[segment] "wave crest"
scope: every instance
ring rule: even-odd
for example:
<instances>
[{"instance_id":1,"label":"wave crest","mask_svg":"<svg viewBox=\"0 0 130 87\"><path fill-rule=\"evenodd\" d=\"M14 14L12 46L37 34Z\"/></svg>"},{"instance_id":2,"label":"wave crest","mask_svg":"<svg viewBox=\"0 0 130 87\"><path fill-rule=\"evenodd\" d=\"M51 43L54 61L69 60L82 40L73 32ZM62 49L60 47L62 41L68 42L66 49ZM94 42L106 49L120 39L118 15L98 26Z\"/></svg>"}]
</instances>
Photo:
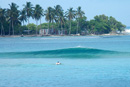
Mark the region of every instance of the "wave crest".
<instances>
[{"instance_id":1,"label":"wave crest","mask_svg":"<svg viewBox=\"0 0 130 87\"><path fill-rule=\"evenodd\" d=\"M40 51L24 52L12 52L4 53L0 53L0 58L101 58L107 56L107 57L111 55L119 54L119 52L113 51L104 50L91 48L84 48L80 46L80 47L71 48L61 49L54 50Z\"/></svg>"}]
</instances>

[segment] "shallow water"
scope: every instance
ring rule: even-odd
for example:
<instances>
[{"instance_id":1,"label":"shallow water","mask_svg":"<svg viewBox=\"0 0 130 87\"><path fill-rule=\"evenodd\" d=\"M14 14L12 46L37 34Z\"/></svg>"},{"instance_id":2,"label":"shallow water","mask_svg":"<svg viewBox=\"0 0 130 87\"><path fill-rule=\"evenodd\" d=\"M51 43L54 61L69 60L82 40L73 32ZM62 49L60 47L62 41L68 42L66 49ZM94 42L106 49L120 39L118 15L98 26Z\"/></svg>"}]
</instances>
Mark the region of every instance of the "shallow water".
<instances>
[{"instance_id":1,"label":"shallow water","mask_svg":"<svg viewBox=\"0 0 130 87\"><path fill-rule=\"evenodd\" d=\"M38 37L10 38L0 38L0 87L54 87L108 87L129 87L130 81L130 55L129 57L130 48L129 43L130 45L130 36L103 36L101 37L97 36L87 37L83 36L85 37ZM27 55L30 57L20 55L16 55L20 53L23 52ZM58 60L59 61L63 64L59 65L55 65L55 64ZM78 58L78 57L74 57L74 53L77 56L79 55L83 57ZM73 53L73 57L69 54L71 54ZM98 55L98 57L96 56L92 56L93 55ZM40 50L41 54L38 54ZM52 52L55 55L51 55ZM63 54L67 55L69 56L64 56ZM86 55L90 55L90 53L92 57ZM70 52L73 51L77 50L74 52ZM49 55L46 54L49 53ZM89 50L92 49L94 50ZM13 51L13 56L12 54ZM45 55L40 55L43 54ZM61 56L56 56L59 55Z\"/></svg>"}]
</instances>

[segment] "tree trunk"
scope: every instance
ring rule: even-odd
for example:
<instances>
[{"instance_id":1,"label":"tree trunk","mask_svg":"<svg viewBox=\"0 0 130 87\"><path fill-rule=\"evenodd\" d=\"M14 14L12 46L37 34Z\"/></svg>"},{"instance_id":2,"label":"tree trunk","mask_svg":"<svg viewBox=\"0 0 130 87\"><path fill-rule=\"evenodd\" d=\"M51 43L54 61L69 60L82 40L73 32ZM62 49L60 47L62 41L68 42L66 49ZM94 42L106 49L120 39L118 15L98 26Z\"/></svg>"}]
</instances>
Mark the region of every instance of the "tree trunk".
<instances>
[{"instance_id":1,"label":"tree trunk","mask_svg":"<svg viewBox=\"0 0 130 87\"><path fill-rule=\"evenodd\" d=\"M10 31L11 23L9 23L9 34L10 36Z\"/></svg>"},{"instance_id":2,"label":"tree trunk","mask_svg":"<svg viewBox=\"0 0 130 87\"><path fill-rule=\"evenodd\" d=\"M29 16L28 18L28 25L29 23ZM28 36L29 34L29 28L28 30Z\"/></svg>"},{"instance_id":3,"label":"tree trunk","mask_svg":"<svg viewBox=\"0 0 130 87\"><path fill-rule=\"evenodd\" d=\"M53 28L52 34L54 34L54 24L52 19L52 30Z\"/></svg>"},{"instance_id":4,"label":"tree trunk","mask_svg":"<svg viewBox=\"0 0 130 87\"><path fill-rule=\"evenodd\" d=\"M64 33L65 35L67 30L65 30L65 23L62 25L64 25L63 29Z\"/></svg>"},{"instance_id":5,"label":"tree trunk","mask_svg":"<svg viewBox=\"0 0 130 87\"><path fill-rule=\"evenodd\" d=\"M64 27L62 25L62 35L64 35Z\"/></svg>"},{"instance_id":6,"label":"tree trunk","mask_svg":"<svg viewBox=\"0 0 130 87\"><path fill-rule=\"evenodd\" d=\"M58 29L60 24L58 20Z\"/></svg>"},{"instance_id":7,"label":"tree trunk","mask_svg":"<svg viewBox=\"0 0 130 87\"><path fill-rule=\"evenodd\" d=\"M5 35L5 33L4 28L2 23L3 35Z\"/></svg>"},{"instance_id":8,"label":"tree trunk","mask_svg":"<svg viewBox=\"0 0 130 87\"><path fill-rule=\"evenodd\" d=\"M41 21L41 17L40 20L40 29L42 29Z\"/></svg>"},{"instance_id":9,"label":"tree trunk","mask_svg":"<svg viewBox=\"0 0 130 87\"><path fill-rule=\"evenodd\" d=\"M37 37L37 32L38 28L37 30L38 26L38 20L36 20L36 27L37 25L36 30L36 35Z\"/></svg>"},{"instance_id":10,"label":"tree trunk","mask_svg":"<svg viewBox=\"0 0 130 87\"><path fill-rule=\"evenodd\" d=\"M62 22L61 23L61 35L63 35L63 33Z\"/></svg>"},{"instance_id":11,"label":"tree trunk","mask_svg":"<svg viewBox=\"0 0 130 87\"><path fill-rule=\"evenodd\" d=\"M71 33L71 19L70 21L70 25L69 36Z\"/></svg>"},{"instance_id":12,"label":"tree trunk","mask_svg":"<svg viewBox=\"0 0 130 87\"><path fill-rule=\"evenodd\" d=\"M79 19L78 18L77 25L77 29L76 34L78 34L79 23Z\"/></svg>"},{"instance_id":13,"label":"tree trunk","mask_svg":"<svg viewBox=\"0 0 130 87\"><path fill-rule=\"evenodd\" d=\"M12 28L13 34L14 36L14 31L13 20L12 22Z\"/></svg>"},{"instance_id":14,"label":"tree trunk","mask_svg":"<svg viewBox=\"0 0 130 87\"><path fill-rule=\"evenodd\" d=\"M78 21L77 23L77 27L76 34L78 34Z\"/></svg>"},{"instance_id":15,"label":"tree trunk","mask_svg":"<svg viewBox=\"0 0 130 87\"><path fill-rule=\"evenodd\" d=\"M48 23L48 34L50 34L50 28L49 30L50 26L50 20Z\"/></svg>"},{"instance_id":16,"label":"tree trunk","mask_svg":"<svg viewBox=\"0 0 130 87\"><path fill-rule=\"evenodd\" d=\"M21 35L21 32L19 27L19 35Z\"/></svg>"},{"instance_id":17,"label":"tree trunk","mask_svg":"<svg viewBox=\"0 0 130 87\"><path fill-rule=\"evenodd\" d=\"M52 22L52 29L54 29L53 24L53 19Z\"/></svg>"},{"instance_id":18,"label":"tree trunk","mask_svg":"<svg viewBox=\"0 0 130 87\"><path fill-rule=\"evenodd\" d=\"M2 22L1 24L1 37L2 35Z\"/></svg>"}]
</instances>

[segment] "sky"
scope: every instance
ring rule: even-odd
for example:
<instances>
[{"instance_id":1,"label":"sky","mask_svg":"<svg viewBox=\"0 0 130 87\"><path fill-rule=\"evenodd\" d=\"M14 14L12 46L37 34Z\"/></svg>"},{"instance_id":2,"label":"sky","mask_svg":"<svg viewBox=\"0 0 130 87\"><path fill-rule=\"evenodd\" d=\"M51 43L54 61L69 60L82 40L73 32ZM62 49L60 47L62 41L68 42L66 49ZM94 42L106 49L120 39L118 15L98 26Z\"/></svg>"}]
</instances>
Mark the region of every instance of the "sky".
<instances>
[{"instance_id":1,"label":"sky","mask_svg":"<svg viewBox=\"0 0 130 87\"><path fill-rule=\"evenodd\" d=\"M107 16L112 16L116 18L117 20L121 22L127 26L130 26L130 0L0 0L0 7L5 8L9 8L9 5L7 5L12 3L12 2L16 3L19 7L19 9L22 9L23 8L23 4L26 4L26 2L30 2L35 6L37 4L38 4L43 7L44 10L46 10L49 6L53 7L57 5L61 5L64 11L66 11L71 7L76 10L79 7L77 6L81 6L83 11L85 12L85 16L87 17L87 20L90 20L94 18L94 16L99 15L105 14ZM45 22L45 18L42 18L42 22ZM31 19L30 22L36 23L35 22L35 21Z\"/></svg>"}]
</instances>

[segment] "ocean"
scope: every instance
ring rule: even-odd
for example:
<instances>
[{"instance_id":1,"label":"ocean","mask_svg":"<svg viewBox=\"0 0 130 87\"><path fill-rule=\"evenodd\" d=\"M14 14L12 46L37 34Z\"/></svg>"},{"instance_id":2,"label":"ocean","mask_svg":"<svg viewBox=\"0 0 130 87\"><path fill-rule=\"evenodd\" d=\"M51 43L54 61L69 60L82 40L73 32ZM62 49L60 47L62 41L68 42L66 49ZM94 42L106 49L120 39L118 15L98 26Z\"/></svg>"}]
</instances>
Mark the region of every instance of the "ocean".
<instances>
[{"instance_id":1,"label":"ocean","mask_svg":"<svg viewBox=\"0 0 130 87\"><path fill-rule=\"evenodd\" d=\"M129 87L130 81L130 36L125 35L127 36L65 36L59 37L61 36L45 37L0 37L0 87ZM61 62L61 65L56 65L57 61Z\"/></svg>"}]
</instances>

